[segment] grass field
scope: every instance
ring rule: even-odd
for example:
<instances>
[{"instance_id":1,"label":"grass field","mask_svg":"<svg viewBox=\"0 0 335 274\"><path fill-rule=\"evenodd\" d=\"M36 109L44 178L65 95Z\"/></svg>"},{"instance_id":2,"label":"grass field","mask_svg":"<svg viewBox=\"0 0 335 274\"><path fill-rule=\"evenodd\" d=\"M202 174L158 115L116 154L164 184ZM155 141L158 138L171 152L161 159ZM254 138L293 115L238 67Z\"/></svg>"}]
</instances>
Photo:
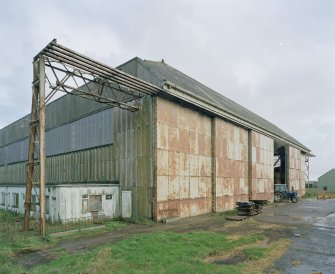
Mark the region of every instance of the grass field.
<instances>
[{"instance_id":1,"label":"grass field","mask_svg":"<svg viewBox=\"0 0 335 274\"><path fill-rule=\"evenodd\" d=\"M0 273L127 273L261 273L273 263L274 258L280 257L290 244L288 240L283 238L269 240L262 229L240 235L232 235L208 231L194 231L182 233L159 231L134 236L112 243L108 243L88 251L71 254L61 250L57 251L56 258L48 263L39 265L26 269L15 262L19 255L32 250L41 250L57 244L54 238L42 239L35 233L17 233L11 237L5 237L1 233L0 250ZM14 221L20 216L0 210L0 224ZM127 224L121 222L111 222L106 224L106 230L121 229ZM68 237L80 237L83 233L77 233ZM238 227L240 223L233 223L230 225ZM243 224L248 225L248 221Z\"/></svg>"},{"instance_id":2,"label":"grass field","mask_svg":"<svg viewBox=\"0 0 335 274\"><path fill-rule=\"evenodd\" d=\"M114 244L109 244L86 253L73 255L65 254L60 258L46 265L42 265L34 268L31 273L172 273L252 273L252 269L257 273L261 273L259 268L255 268L255 262L259 263L262 259L266 258L266 254L277 250L277 247L264 248L256 245L265 239L262 235L247 236L232 240L225 235L212 232L175 233L171 232L155 232L148 234L135 236L125 240L120 241ZM211 256L217 260L210 260ZM263 261L262 265L266 266Z\"/></svg>"},{"instance_id":3,"label":"grass field","mask_svg":"<svg viewBox=\"0 0 335 274\"><path fill-rule=\"evenodd\" d=\"M331 192L325 192L325 191L314 188L309 188L305 190L305 196L304 194L303 198L315 198L324 199L335 198L335 193Z\"/></svg>"}]
</instances>

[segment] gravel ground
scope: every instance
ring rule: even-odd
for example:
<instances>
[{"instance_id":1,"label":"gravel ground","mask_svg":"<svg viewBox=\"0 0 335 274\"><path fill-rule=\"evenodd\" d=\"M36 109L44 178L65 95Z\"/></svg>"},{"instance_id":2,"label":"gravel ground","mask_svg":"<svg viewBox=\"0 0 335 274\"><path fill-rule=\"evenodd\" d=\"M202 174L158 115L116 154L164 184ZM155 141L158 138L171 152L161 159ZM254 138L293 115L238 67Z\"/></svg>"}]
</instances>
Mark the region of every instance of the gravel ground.
<instances>
[{"instance_id":1,"label":"gravel ground","mask_svg":"<svg viewBox=\"0 0 335 274\"><path fill-rule=\"evenodd\" d=\"M331 274L335 273L335 199L323 200L309 199L300 201L296 204L288 203L269 207L264 209L263 214L255 217L256 221L287 226L291 232L289 236L292 240L292 244L290 248L283 257L279 259L272 268L268 270L268 273L292 273L296 274L316 273Z\"/></svg>"}]
</instances>

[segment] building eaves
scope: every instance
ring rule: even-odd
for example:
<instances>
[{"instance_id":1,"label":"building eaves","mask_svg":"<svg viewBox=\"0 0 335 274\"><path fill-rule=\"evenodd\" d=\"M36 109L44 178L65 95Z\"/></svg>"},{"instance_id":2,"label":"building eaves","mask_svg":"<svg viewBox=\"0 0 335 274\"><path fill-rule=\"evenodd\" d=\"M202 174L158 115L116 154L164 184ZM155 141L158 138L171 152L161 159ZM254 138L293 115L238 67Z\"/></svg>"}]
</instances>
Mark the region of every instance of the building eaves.
<instances>
[{"instance_id":1,"label":"building eaves","mask_svg":"<svg viewBox=\"0 0 335 274\"><path fill-rule=\"evenodd\" d=\"M275 125L263 118L240 105L217 92L211 89L194 79L163 62L143 60L139 59L138 62L143 65L144 62L147 69L153 72L163 83L168 84L174 88L183 90L187 93L208 103L241 120L245 121L247 124L254 125L264 131L270 133L281 140L287 141L287 142L296 146L309 153L310 149L303 145L297 140Z\"/></svg>"}]
</instances>

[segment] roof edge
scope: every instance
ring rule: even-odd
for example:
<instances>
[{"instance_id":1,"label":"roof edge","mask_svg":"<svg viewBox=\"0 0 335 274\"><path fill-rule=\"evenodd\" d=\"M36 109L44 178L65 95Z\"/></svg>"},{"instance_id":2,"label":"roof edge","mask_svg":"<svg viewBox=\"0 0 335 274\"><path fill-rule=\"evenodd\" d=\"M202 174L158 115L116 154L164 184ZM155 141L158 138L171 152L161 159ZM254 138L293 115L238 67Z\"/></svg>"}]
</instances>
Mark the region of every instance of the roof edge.
<instances>
[{"instance_id":1,"label":"roof edge","mask_svg":"<svg viewBox=\"0 0 335 274\"><path fill-rule=\"evenodd\" d=\"M276 139L281 140L297 148L298 148L306 153L310 154L311 150L307 147L303 146L304 145L298 143L294 143L267 130L241 118L227 111L221 107L216 104L210 103L204 100L204 99L181 87L180 87L173 83L165 80L165 81L162 87L170 95L177 98L190 103L199 107L205 109L210 112L214 115L219 116L232 121L237 124L241 125L246 128L251 129ZM180 93L171 93L171 89L175 90ZM181 96L180 92L188 96L188 98Z\"/></svg>"}]
</instances>

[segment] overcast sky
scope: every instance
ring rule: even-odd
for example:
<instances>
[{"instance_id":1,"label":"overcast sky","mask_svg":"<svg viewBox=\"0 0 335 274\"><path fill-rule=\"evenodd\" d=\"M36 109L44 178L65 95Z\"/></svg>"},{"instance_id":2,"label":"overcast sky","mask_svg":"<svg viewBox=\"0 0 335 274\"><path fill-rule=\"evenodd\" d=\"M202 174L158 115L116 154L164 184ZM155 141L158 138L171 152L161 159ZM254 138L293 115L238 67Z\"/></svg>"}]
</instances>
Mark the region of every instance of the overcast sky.
<instances>
[{"instance_id":1,"label":"overcast sky","mask_svg":"<svg viewBox=\"0 0 335 274\"><path fill-rule=\"evenodd\" d=\"M335 166L335 74L335 1L281 0L250 1L246 0L188 1L184 0L120 1L63 1L6 1L2 0L0 6L0 129L30 112L32 71L32 58L55 37L61 44L114 67L136 56L151 60L165 59L166 63L182 71L275 124L310 148L317 157L311 160L310 179L315 179Z\"/></svg>"}]
</instances>

